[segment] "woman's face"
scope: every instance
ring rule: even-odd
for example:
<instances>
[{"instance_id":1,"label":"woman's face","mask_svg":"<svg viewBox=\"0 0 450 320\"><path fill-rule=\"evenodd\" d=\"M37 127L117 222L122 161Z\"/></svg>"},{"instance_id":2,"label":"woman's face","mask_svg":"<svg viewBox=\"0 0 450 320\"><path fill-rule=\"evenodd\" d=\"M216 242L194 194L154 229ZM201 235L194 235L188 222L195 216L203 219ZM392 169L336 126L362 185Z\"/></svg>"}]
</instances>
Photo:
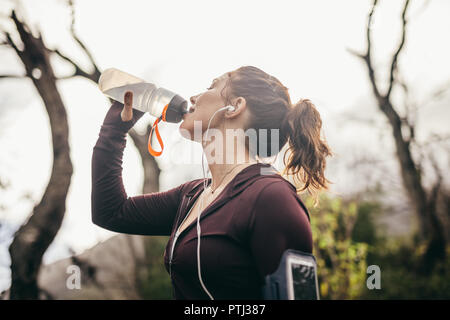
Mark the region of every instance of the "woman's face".
<instances>
[{"instance_id":1,"label":"woman's face","mask_svg":"<svg viewBox=\"0 0 450 320\"><path fill-rule=\"evenodd\" d=\"M197 135L200 140L203 134L206 130L210 119L217 110L225 106L225 102L221 94L222 90L223 90L230 75L230 73L228 72L212 81L210 87L203 92L190 98L192 105L189 110L190 112L185 114L182 122L179 128L181 135L190 140L197 140ZM223 110L216 113L210 124L210 128L217 128L219 124L223 121L224 114L229 111ZM194 120L196 123L195 128L200 131L195 133L194 137Z\"/></svg>"}]
</instances>

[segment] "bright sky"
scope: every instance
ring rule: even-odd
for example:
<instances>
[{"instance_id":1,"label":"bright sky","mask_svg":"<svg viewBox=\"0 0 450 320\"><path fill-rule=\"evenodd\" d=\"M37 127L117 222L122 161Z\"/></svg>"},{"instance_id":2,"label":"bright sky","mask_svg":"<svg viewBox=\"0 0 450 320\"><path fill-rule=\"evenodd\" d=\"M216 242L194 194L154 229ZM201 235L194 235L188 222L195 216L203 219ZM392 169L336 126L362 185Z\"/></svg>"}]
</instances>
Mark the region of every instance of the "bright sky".
<instances>
[{"instance_id":1,"label":"bright sky","mask_svg":"<svg viewBox=\"0 0 450 320\"><path fill-rule=\"evenodd\" d=\"M339 115L345 112L377 121L379 127L384 127L385 119L376 111L365 68L361 62L347 52L347 48L364 51L366 18L371 2L358 0L338 1L211 1L145 1L77 0L75 30L93 54L100 68L115 67L177 92L186 98L205 90L213 78L244 65L256 66L276 77L289 89L292 101L307 97L316 104L324 123L324 134L333 150L338 153L335 162L329 164L329 178L336 182L332 189L339 193L355 189L358 185L352 172L342 172L342 165L353 152L387 153L386 160L393 152L393 142L389 134L380 135L380 131L364 124L342 121ZM0 179L10 182L10 188L1 192L0 220L16 225L23 222L35 203L39 202L49 179L52 162L51 140L47 114L40 98L29 80L0 80ZM67 212L62 228L44 258L46 263L68 256L67 245L79 252L114 234L94 226L90 221L91 163L92 150L109 103L94 83L80 78L58 82L58 86L68 112L71 150L74 172L67 200ZM409 13L410 18L406 47L400 58L400 68L417 100L422 101L435 89L450 79L448 64L450 45L443 38L444 30L450 30L450 1L435 0L424 6L425 1L413 1ZM38 26L48 47L57 48L87 68L87 59L69 35L70 13L63 1L49 0L33 1L22 1L26 19L34 27ZM381 1L374 17L373 32L374 54L377 68L387 70L390 57L400 38L400 14L403 1ZM167 156L173 149L175 140L181 140L176 145L184 152L191 148L198 160L193 171L172 163L169 156L159 158L162 169L161 190L201 176L201 149L189 141L182 139L177 131L178 123L161 126ZM129 196L140 194L142 182L142 168L137 153L129 140L124 157L124 183ZM438 132L447 132L448 115L447 104L438 103L424 108L420 124L419 136L426 137L432 129ZM1 48L0 74L22 74L23 68L12 50ZM66 75L72 70L64 61L54 57L54 68L58 75ZM4 271L0 276L0 290L8 281ZM4 14L12 6L3 0L0 9ZM136 126L140 130L150 117L146 115ZM33 202L19 197L25 192L29 193ZM13 32L12 25L2 22L2 26ZM0 257L4 257L7 248L3 245ZM386 77L387 73L379 72L379 78Z\"/></svg>"}]
</instances>

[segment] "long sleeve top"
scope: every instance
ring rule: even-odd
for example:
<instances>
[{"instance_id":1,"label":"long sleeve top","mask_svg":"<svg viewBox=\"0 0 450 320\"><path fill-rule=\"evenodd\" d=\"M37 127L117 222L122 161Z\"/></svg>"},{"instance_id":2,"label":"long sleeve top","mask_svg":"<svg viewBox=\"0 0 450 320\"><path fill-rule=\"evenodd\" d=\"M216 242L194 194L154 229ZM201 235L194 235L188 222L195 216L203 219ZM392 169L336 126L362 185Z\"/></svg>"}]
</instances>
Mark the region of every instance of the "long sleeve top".
<instances>
[{"instance_id":1,"label":"long sleeve top","mask_svg":"<svg viewBox=\"0 0 450 320\"><path fill-rule=\"evenodd\" d=\"M201 272L203 283L215 299L262 299L261 289L266 275L273 273L277 268L283 253L287 248L312 253L312 238L309 213L292 184L281 176L271 164L257 163L246 167L237 173L221 192L201 213L200 219L201 231ZM196 219L175 238L175 233L204 188L204 178L197 179L181 184L166 191L149 193L132 197L127 196L122 180L122 158L128 131L144 113L133 109L133 119L124 123L119 116L124 104L115 101L111 106L100 129L99 137L93 149L92 162L92 178L91 203L93 223L108 230L123 233L143 235L161 235L170 236L164 254L165 269L170 273L175 299L210 299L200 284L197 272L197 236ZM208 186L212 179L206 178Z\"/></svg>"}]
</instances>

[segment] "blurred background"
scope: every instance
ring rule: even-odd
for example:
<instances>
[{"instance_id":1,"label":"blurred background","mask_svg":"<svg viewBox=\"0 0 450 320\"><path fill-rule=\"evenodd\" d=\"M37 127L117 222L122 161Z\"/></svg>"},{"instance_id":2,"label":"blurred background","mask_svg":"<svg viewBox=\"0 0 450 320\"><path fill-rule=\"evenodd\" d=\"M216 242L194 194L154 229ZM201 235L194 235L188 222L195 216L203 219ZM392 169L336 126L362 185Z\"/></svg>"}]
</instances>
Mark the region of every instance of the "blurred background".
<instances>
[{"instance_id":1,"label":"blurred background","mask_svg":"<svg viewBox=\"0 0 450 320\"><path fill-rule=\"evenodd\" d=\"M111 102L98 90L97 81L103 69L114 67L174 91L187 99L207 88L213 78L244 65L255 66L276 77L288 88L292 102L306 97L315 104L322 117L324 136L335 155L327 161L326 177L334 183L322 194L317 208L307 193L299 194L311 213L321 299L450 299L450 193L447 173L450 160L450 70L449 65L450 45L444 34L450 29L450 2L443 0L386 1L285 1L176 1L0 0L0 290L2 299L171 299L170 279L163 265L163 252L169 237L144 237L113 233L93 225L90 218L91 156L101 125ZM146 114L129 133L123 161L124 185L129 196L166 190L190 180L202 177L200 146L181 137L176 123L159 125L165 148L162 156L154 158L147 152L147 136L155 118ZM66 282L71 264L81 269L81 289L68 289ZM367 285L370 265L379 266L381 274L381 288L370 290Z\"/></svg>"}]
</instances>

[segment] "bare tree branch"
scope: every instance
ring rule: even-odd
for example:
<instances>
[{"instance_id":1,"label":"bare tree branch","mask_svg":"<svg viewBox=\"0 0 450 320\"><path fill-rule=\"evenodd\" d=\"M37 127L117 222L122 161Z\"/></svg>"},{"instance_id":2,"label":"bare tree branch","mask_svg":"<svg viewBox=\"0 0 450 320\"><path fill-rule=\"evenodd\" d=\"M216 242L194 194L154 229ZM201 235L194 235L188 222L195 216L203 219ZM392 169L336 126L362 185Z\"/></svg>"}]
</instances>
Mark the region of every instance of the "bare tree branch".
<instances>
[{"instance_id":1,"label":"bare tree branch","mask_svg":"<svg viewBox=\"0 0 450 320\"><path fill-rule=\"evenodd\" d=\"M406 0L405 3L402 14L402 34L400 43L393 57L391 65L390 72L389 87L385 96L387 98L389 98L395 81L394 78L394 74L397 68L397 65L398 57L404 45L406 36L406 26L407 22L406 18L406 14L410 1L411 0Z\"/></svg>"},{"instance_id":2,"label":"bare tree branch","mask_svg":"<svg viewBox=\"0 0 450 320\"><path fill-rule=\"evenodd\" d=\"M353 55L361 59L366 63L373 92L374 92L375 96L379 102L389 99L395 79L395 73L397 69L397 65L398 57L402 49L403 49L406 37L406 15L410 0L406 0L402 13L402 34L400 43L393 57L391 64L389 80L389 86L386 94L382 95L380 91L376 82L376 78L374 69L372 63L372 59L371 52L372 48L371 35L371 28L373 20L373 15L377 6L378 0L374 0L370 11L368 16L367 23L366 34L367 48L366 53L363 54L347 47L347 51Z\"/></svg>"},{"instance_id":3,"label":"bare tree branch","mask_svg":"<svg viewBox=\"0 0 450 320\"><path fill-rule=\"evenodd\" d=\"M76 63L70 58L62 53L57 49L53 49L55 50L48 50L51 52L56 54L63 59L70 63L75 68L75 72L71 75L63 77L57 78L60 79L66 79L71 78L77 76L81 76L89 79L95 82L98 80L96 79L94 74L88 73L81 69L77 63Z\"/></svg>"},{"instance_id":4,"label":"bare tree branch","mask_svg":"<svg viewBox=\"0 0 450 320\"><path fill-rule=\"evenodd\" d=\"M346 48L347 51L351 54L359 58L364 60L366 59L366 55L358 52L355 50L350 48Z\"/></svg>"},{"instance_id":5,"label":"bare tree branch","mask_svg":"<svg viewBox=\"0 0 450 320\"><path fill-rule=\"evenodd\" d=\"M437 197L439 192L441 188L441 184L443 180L442 171L441 171L433 154L430 154L429 157L436 176L437 177L435 182L431 190L429 198L429 202L432 203L436 203Z\"/></svg>"},{"instance_id":6,"label":"bare tree branch","mask_svg":"<svg viewBox=\"0 0 450 320\"><path fill-rule=\"evenodd\" d=\"M380 104L383 99L377 86L376 81L375 73L372 65L371 56L371 29L373 17L378 0L373 0L373 4L368 16L367 23L366 33L367 47L366 51L364 54L356 52L355 50L347 48L347 51L359 58L361 58L365 63L368 69L369 76L372 87L374 94Z\"/></svg>"},{"instance_id":7,"label":"bare tree branch","mask_svg":"<svg viewBox=\"0 0 450 320\"><path fill-rule=\"evenodd\" d=\"M96 63L94 58L92 54L80 39L76 33L74 28L75 22L75 11L74 7L73 2L72 0L69 0L69 4L71 11L71 26L70 28L71 34L74 39L79 45L83 50L88 57L91 62L94 69L93 73L92 73L97 80L100 76L101 72Z\"/></svg>"},{"instance_id":8,"label":"bare tree branch","mask_svg":"<svg viewBox=\"0 0 450 320\"><path fill-rule=\"evenodd\" d=\"M18 79L22 79L29 78L28 76L24 75L0 75L0 79L13 78Z\"/></svg>"},{"instance_id":9,"label":"bare tree branch","mask_svg":"<svg viewBox=\"0 0 450 320\"><path fill-rule=\"evenodd\" d=\"M58 49L49 50L49 52L57 54L60 57L71 64L75 69L73 74L62 77L58 77L57 80L69 79L73 77L80 76L88 79L94 82L97 82L101 74L100 70L95 62L92 54L80 39L76 33L74 28L75 22L75 12L73 2L74 1L70 0L68 2L71 12L71 21L70 32L72 37L75 41L82 49L82 50L87 56L92 66L93 70L92 72L87 72L82 69L78 64Z\"/></svg>"},{"instance_id":10,"label":"bare tree branch","mask_svg":"<svg viewBox=\"0 0 450 320\"><path fill-rule=\"evenodd\" d=\"M371 29L373 17L374 12L378 1L374 0L373 5L370 12L368 17L368 21L366 33L367 43L367 51L365 57L365 61L367 65L369 74L369 76L372 86L373 91L378 101L381 101L382 99L381 95L377 86L376 81L375 73L372 65L371 52Z\"/></svg>"},{"instance_id":11,"label":"bare tree branch","mask_svg":"<svg viewBox=\"0 0 450 320\"><path fill-rule=\"evenodd\" d=\"M20 55L22 51L23 50L19 50L19 49L15 44L10 35L8 32L5 32L6 38L6 42L14 49L16 53L20 56Z\"/></svg>"}]
</instances>

